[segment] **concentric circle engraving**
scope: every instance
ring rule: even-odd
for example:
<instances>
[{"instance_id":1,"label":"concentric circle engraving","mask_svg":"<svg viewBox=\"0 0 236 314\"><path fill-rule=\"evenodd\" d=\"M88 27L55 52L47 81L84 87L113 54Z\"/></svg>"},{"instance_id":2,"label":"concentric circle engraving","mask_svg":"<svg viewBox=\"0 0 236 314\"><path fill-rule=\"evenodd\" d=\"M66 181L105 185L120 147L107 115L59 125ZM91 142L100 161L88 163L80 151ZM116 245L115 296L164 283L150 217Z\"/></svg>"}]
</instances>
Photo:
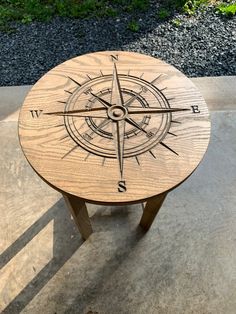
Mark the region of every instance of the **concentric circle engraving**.
<instances>
[{"instance_id":1,"label":"concentric circle engraving","mask_svg":"<svg viewBox=\"0 0 236 314\"><path fill-rule=\"evenodd\" d=\"M107 110L107 117L101 118L86 118L87 125L84 124L84 117L70 116L65 116L65 123L70 137L79 145L89 152L93 154L108 158L117 158L117 154L114 145L111 125L112 121L120 121L129 115L133 108L147 108L150 106L142 100L144 97L161 108L171 108L165 97L160 90L153 85L143 79L137 77L121 74L119 77L120 85L127 87L123 90L121 86L124 103L129 100L134 99L127 107L112 104ZM160 142L166 135L170 127L171 113L153 116L149 114L137 114L134 119L140 127L145 130L149 127L149 132L145 133L132 124L127 124L125 130L124 136L127 140L127 145L124 145L124 158L137 156L149 150ZM112 75L108 75L92 79L76 90L66 105L65 112L70 112L78 110L85 107L89 110L95 109L101 107L101 103L96 97L102 97L105 101L110 102L112 92L110 88L113 77ZM93 90L98 92L88 99L84 97L85 93ZM137 93L136 90L143 93L141 98ZM96 137L96 141L91 140Z\"/></svg>"}]
</instances>

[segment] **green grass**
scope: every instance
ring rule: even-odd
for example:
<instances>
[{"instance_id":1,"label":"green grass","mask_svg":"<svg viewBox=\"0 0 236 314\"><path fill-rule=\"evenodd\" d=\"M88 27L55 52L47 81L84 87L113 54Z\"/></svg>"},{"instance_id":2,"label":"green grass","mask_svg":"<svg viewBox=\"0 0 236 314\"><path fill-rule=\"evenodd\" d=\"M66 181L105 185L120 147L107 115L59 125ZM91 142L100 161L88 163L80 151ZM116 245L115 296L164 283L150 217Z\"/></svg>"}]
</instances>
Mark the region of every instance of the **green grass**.
<instances>
[{"instance_id":1,"label":"green grass","mask_svg":"<svg viewBox=\"0 0 236 314\"><path fill-rule=\"evenodd\" d=\"M123 11L127 12L140 11L144 11L148 9L149 5L149 0L41 0L2 0L0 3L0 24L2 24L11 21L19 21L23 23L28 23L36 20L43 21L48 21L54 16L60 16L76 18L103 17L110 16L114 17Z\"/></svg>"},{"instance_id":2,"label":"green grass","mask_svg":"<svg viewBox=\"0 0 236 314\"><path fill-rule=\"evenodd\" d=\"M177 27L181 26L181 24L182 24L180 19L174 18L176 19L174 19L171 21L174 26Z\"/></svg>"},{"instance_id":3,"label":"green grass","mask_svg":"<svg viewBox=\"0 0 236 314\"><path fill-rule=\"evenodd\" d=\"M108 5L106 5L106 1L102 0L84 0L80 1L66 0L65 1L59 0L52 1L52 0L43 1L37 0L17 0L5 1L7 0L1 2L0 9L0 20L9 20L7 21L15 20L23 22L30 22L34 20L46 21L51 19L55 15L72 17L79 18L79 17L84 18L98 13L105 15L114 15L114 9Z\"/></svg>"},{"instance_id":4,"label":"green grass","mask_svg":"<svg viewBox=\"0 0 236 314\"><path fill-rule=\"evenodd\" d=\"M148 9L149 5L149 1L147 0L133 0L129 3L131 4L128 4L129 1L125 1L124 5L124 9L128 11L134 11L132 10L141 11L146 11ZM126 2L126 6L125 4ZM119 0L118 1L119 3Z\"/></svg>"},{"instance_id":5,"label":"green grass","mask_svg":"<svg viewBox=\"0 0 236 314\"><path fill-rule=\"evenodd\" d=\"M230 17L234 16L236 13L236 3L231 4L229 3L222 3L217 6L217 11L221 14L225 16Z\"/></svg>"},{"instance_id":6,"label":"green grass","mask_svg":"<svg viewBox=\"0 0 236 314\"><path fill-rule=\"evenodd\" d=\"M170 18L171 12L168 8L162 7L161 7L159 11L158 10L157 15L160 20L164 20L168 18L169 16Z\"/></svg>"},{"instance_id":7,"label":"green grass","mask_svg":"<svg viewBox=\"0 0 236 314\"><path fill-rule=\"evenodd\" d=\"M28 23L36 20L43 21L48 21L54 16L62 16L66 17L79 18L115 16L122 12L141 12L147 10L149 7L149 0L0 0L0 25L9 21L19 21L23 23ZM164 19L170 16L172 10L181 9L188 13L193 11L199 4L208 1L206 0L164 0L165 5L159 10L158 15L159 19Z\"/></svg>"},{"instance_id":8,"label":"green grass","mask_svg":"<svg viewBox=\"0 0 236 314\"><path fill-rule=\"evenodd\" d=\"M174 13L176 11L184 13L188 15L193 15L199 7L203 7L207 5L209 2L209 0L166 0L162 6L160 8L157 13L157 17L161 20L164 20L172 16Z\"/></svg>"},{"instance_id":9,"label":"green grass","mask_svg":"<svg viewBox=\"0 0 236 314\"><path fill-rule=\"evenodd\" d=\"M149 8L149 0L0 0L0 31L14 32L14 29L9 27L9 22L14 21L18 21L22 23L29 23L33 21L49 21L52 17L57 16L76 18L105 17L114 17L123 12L127 12L131 15L128 29L135 32L139 30L139 25L133 18L132 12L143 12ZM207 5L210 0L162 0L163 4L157 12L157 19L164 20L170 18L176 11L184 13L188 15L193 15L198 8ZM224 3L217 6L217 11L226 16L231 16L236 14L236 4ZM177 26L178 22L172 22Z\"/></svg>"},{"instance_id":10,"label":"green grass","mask_svg":"<svg viewBox=\"0 0 236 314\"><path fill-rule=\"evenodd\" d=\"M209 0L189 0L191 1L187 1L184 5L183 8L183 12L189 15L193 15L199 7L204 6L206 6L209 2Z\"/></svg>"},{"instance_id":11,"label":"green grass","mask_svg":"<svg viewBox=\"0 0 236 314\"><path fill-rule=\"evenodd\" d=\"M138 32L139 30L139 25L137 21L133 20L132 20L128 23L127 28L127 29L133 32Z\"/></svg>"}]
</instances>

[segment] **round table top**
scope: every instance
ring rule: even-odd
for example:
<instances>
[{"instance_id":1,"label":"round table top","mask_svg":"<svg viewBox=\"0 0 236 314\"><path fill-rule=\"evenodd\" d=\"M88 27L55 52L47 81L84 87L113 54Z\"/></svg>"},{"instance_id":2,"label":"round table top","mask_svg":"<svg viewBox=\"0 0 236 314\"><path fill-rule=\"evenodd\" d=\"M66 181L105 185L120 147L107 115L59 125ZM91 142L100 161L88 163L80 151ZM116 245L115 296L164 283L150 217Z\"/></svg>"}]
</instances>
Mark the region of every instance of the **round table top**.
<instances>
[{"instance_id":1,"label":"round table top","mask_svg":"<svg viewBox=\"0 0 236 314\"><path fill-rule=\"evenodd\" d=\"M72 194L91 202L116 204L142 201L171 189L186 179L199 164L208 146L210 134L210 123L207 105L197 89L189 79L174 67L158 59L137 53L120 51L106 51L87 54L69 60L55 67L42 77L33 87L27 96L22 107L19 118L19 136L22 149L27 159L35 171L49 184L60 191Z\"/></svg>"}]
</instances>

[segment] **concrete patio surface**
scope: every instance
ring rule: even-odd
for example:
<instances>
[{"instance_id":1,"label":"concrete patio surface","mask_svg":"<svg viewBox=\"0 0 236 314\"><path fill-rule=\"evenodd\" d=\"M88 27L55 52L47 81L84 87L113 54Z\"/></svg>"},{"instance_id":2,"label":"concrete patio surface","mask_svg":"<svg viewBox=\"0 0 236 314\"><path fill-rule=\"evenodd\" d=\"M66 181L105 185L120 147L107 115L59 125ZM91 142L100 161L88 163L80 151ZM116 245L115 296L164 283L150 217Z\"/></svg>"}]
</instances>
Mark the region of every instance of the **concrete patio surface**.
<instances>
[{"instance_id":1,"label":"concrete patio surface","mask_svg":"<svg viewBox=\"0 0 236 314\"><path fill-rule=\"evenodd\" d=\"M191 177L168 195L150 231L145 234L138 226L142 211L141 205L111 207L88 205L94 232L87 241L83 242L60 194L45 184L33 171L25 159L19 145L17 133L18 110L30 86L0 88L0 137L1 141L0 162L0 214L0 312L12 314L16 313L39 314L43 313L114 314L232 314L236 313L236 125L236 77L221 77L219 78L198 78L192 79L204 96L211 110L212 128L210 145L203 161Z\"/></svg>"}]
</instances>

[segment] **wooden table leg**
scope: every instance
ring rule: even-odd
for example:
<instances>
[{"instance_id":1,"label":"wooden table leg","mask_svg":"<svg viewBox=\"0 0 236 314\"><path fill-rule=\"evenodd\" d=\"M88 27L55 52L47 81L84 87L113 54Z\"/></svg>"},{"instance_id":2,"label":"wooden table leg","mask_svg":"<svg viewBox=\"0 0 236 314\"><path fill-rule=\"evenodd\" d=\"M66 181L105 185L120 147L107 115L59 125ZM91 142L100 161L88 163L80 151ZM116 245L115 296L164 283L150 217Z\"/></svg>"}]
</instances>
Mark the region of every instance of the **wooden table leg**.
<instances>
[{"instance_id":1,"label":"wooden table leg","mask_svg":"<svg viewBox=\"0 0 236 314\"><path fill-rule=\"evenodd\" d=\"M83 239L85 240L91 235L93 231L92 228L87 209L85 202L85 201L75 196L68 194L64 193L62 194L69 209L80 232Z\"/></svg>"},{"instance_id":2,"label":"wooden table leg","mask_svg":"<svg viewBox=\"0 0 236 314\"><path fill-rule=\"evenodd\" d=\"M168 193L163 193L151 198L147 201L147 202L145 207L143 213L140 223L140 225L143 229L147 231L151 226L164 200Z\"/></svg>"}]
</instances>

